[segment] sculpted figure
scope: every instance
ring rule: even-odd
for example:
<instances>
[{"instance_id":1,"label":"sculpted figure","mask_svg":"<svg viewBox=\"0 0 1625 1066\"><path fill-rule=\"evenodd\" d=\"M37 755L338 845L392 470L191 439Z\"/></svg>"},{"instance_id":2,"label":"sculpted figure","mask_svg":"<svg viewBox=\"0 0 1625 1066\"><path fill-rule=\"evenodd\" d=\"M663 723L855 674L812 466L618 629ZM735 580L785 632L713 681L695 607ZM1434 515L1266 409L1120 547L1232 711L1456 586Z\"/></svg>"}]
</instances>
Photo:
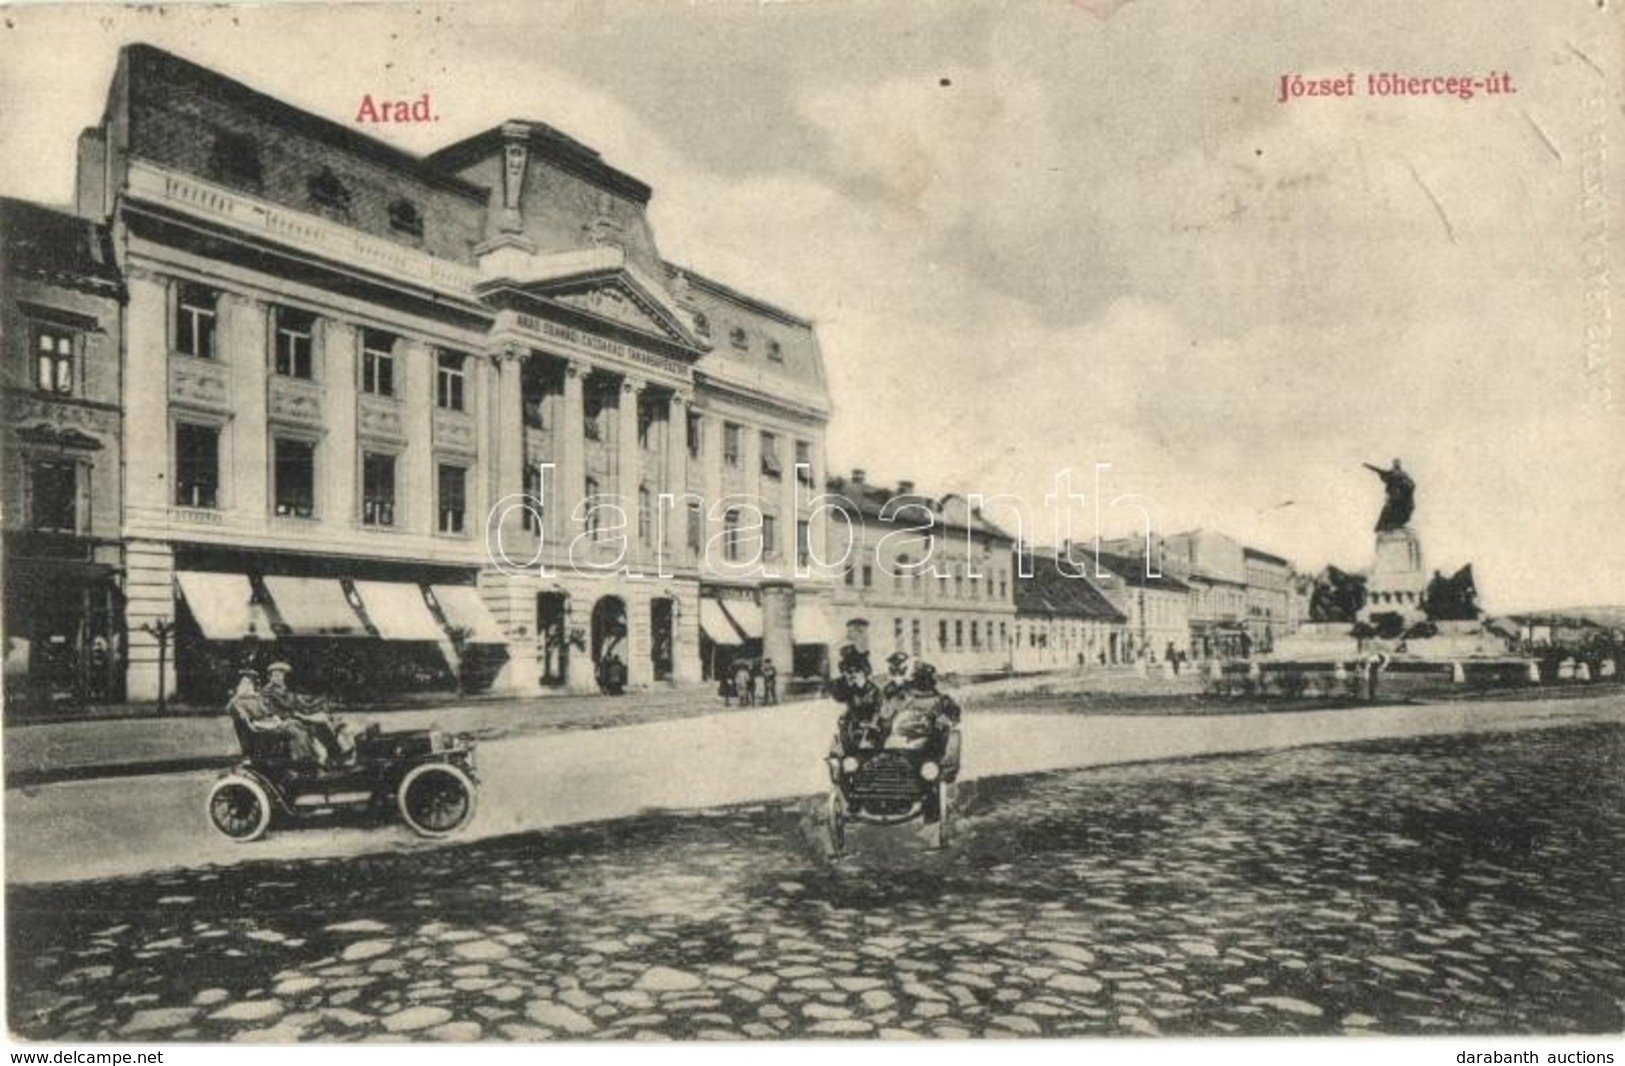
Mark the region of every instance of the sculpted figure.
<instances>
[{"instance_id":1,"label":"sculpted figure","mask_svg":"<svg viewBox=\"0 0 1625 1066\"><path fill-rule=\"evenodd\" d=\"M1371 464L1362 464L1382 479L1386 492L1386 499L1375 528L1376 533L1395 530L1406 525L1414 512L1415 500L1415 483L1401 468L1400 460L1395 458L1391 468L1386 470Z\"/></svg>"}]
</instances>

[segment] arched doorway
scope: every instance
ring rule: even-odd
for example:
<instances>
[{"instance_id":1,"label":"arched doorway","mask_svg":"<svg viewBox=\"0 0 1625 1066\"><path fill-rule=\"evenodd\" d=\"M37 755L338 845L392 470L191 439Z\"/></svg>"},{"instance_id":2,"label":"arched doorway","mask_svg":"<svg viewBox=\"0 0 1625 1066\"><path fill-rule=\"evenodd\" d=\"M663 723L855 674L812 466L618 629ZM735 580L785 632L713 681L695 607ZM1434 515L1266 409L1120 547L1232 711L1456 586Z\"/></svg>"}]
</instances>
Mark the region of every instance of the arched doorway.
<instances>
[{"instance_id":1,"label":"arched doorway","mask_svg":"<svg viewBox=\"0 0 1625 1066\"><path fill-rule=\"evenodd\" d=\"M604 596L594 606L591 618L591 651L600 688L611 693L624 689L630 660L628 649L628 617L626 603L618 596Z\"/></svg>"},{"instance_id":2,"label":"arched doorway","mask_svg":"<svg viewBox=\"0 0 1625 1066\"><path fill-rule=\"evenodd\" d=\"M656 598L650 603L651 619L651 630L650 653L654 679L658 681L670 680L674 672L675 650L675 630L676 600L669 598Z\"/></svg>"},{"instance_id":3,"label":"arched doorway","mask_svg":"<svg viewBox=\"0 0 1625 1066\"><path fill-rule=\"evenodd\" d=\"M536 630L541 648L541 668L540 683L545 687L563 687L569 681L568 595L561 592L538 593Z\"/></svg>"}]
</instances>

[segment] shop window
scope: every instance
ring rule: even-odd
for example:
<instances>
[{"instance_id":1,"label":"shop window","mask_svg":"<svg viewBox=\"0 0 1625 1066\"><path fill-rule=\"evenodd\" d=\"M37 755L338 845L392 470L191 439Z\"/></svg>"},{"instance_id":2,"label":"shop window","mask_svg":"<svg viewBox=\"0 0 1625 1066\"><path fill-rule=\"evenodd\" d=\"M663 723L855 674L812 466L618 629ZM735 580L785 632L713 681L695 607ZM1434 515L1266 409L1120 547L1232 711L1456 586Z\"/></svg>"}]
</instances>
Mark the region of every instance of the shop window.
<instances>
[{"instance_id":1,"label":"shop window","mask_svg":"<svg viewBox=\"0 0 1625 1066\"><path fill-rule=\"evenodd\" d=\"M176 504L180 506L211 509L219 506L218 496L220 483L219 444L220 433L217 427L182 422L175 426L175 466Z\"/></svg>"}]
</instances>

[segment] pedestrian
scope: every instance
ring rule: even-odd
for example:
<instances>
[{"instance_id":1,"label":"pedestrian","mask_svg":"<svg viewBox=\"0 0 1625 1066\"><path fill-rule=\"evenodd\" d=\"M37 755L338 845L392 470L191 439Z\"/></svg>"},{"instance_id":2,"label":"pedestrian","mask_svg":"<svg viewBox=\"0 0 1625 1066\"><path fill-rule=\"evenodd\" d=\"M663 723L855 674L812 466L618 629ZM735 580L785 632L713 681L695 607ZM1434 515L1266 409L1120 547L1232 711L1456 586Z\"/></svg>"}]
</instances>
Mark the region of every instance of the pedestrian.
<instances>
[{"instance_id":1,"label":"pedestrian","mask_svg":"<svg viewBox=\"0 0 1625 1066\"><path fill-rule=\"evenodd\" d=\"M774 705L778 704L777 679L777 669L771 658L764 658L762 663L761 672L763 683L763 701L765 705Z\"/></svg>"},{"instance_id":2,"label":"pedestrian","mask_svg":"<svg viewBox=\"0 0 1625 1066\"><path fill-rule=\"evenodd\" d=\"M331 716L325 699L297 694L287 686L293 668L286 661L276 661L267 668L268 680L259 695L272 715L301 724L326 752L324 763L353 761L355 745L347 725Z\"/></svg>"},{"instance_id":3,"label":"pedestrian","mask_svg":"<svg viewBox=\"0 0 1625 1066\"><path fill-rule=\"evenodd\" d=\"M725 707L731 707L733 704L734 690L730 679L726 674L719 678L718 685L718 694L723 701Z\"/></svg>"},{"instance_id":4,"label":"pedestrian","mask_svg":"<svg viewBox=\"0 0 1625 1066\"><path fill-rule=\"evenodd\" d=\"M742 659L733 664L733 673L734 685L739 707L753 706L753 670L749 661Z\"/></svg>"}]
</instances>

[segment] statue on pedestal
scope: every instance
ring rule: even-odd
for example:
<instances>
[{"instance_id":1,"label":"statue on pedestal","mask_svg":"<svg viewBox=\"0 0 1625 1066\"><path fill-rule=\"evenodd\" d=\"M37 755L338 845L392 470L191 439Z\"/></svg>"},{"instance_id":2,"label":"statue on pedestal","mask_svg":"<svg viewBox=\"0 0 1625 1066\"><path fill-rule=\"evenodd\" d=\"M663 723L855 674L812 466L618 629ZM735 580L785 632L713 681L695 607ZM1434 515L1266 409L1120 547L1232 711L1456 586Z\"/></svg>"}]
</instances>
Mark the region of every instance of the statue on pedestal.
<instances>
[{"instance_id":1,"label":"statue on pedestal","mask_svg":"<svg viewBox=\"0 0 1625 1066\"><path fill-rule=\"evenodd\" d=\"M1376 532L1381 533L1400 529L1406 526L1414 511L1415 501L1415 483L1401 468L1400 460L1395 458L1391 468L1386 470L1368 463L1363 465L1382 479L1386 492L1386 499L1375 528Z\"/></svg>"}]
</instances>

